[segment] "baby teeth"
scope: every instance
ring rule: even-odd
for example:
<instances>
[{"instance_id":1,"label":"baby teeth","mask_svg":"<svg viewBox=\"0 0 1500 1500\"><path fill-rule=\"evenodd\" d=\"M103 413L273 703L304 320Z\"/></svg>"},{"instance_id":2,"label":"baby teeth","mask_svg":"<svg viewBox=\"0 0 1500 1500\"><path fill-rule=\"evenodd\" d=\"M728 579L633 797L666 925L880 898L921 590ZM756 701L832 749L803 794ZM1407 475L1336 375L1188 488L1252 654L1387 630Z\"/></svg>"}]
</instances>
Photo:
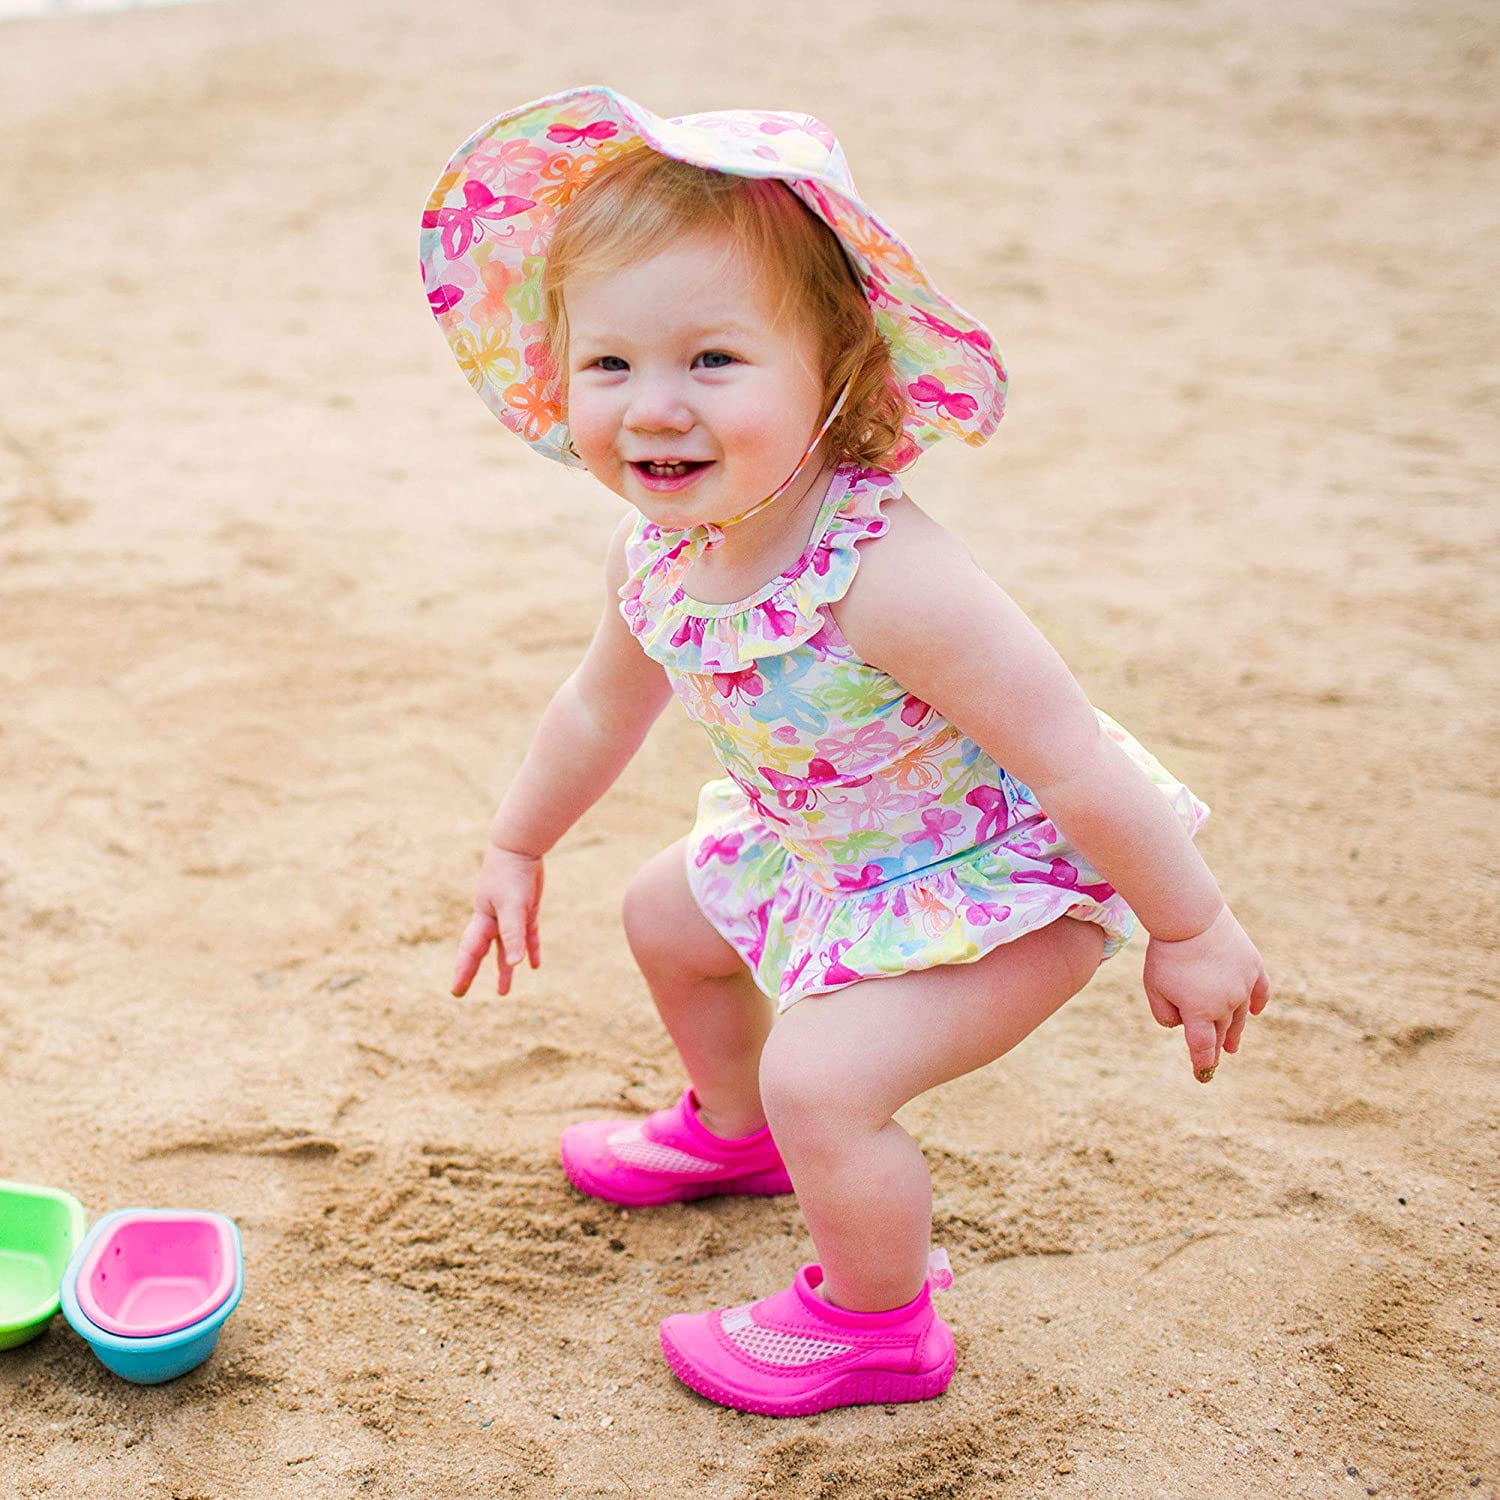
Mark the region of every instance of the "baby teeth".
<instances>
[{"instance_id":1,"label":"baby teeth","mask_svg":"<svg viewBox=\"0 0 1500 1500\"><path fill-rule=\"evenodd\" d=\"M681 462L667 463L649 462L647 466L652 473L663 476L676 476L685 473L688 465Z\"/></svg>"}]
</instances>

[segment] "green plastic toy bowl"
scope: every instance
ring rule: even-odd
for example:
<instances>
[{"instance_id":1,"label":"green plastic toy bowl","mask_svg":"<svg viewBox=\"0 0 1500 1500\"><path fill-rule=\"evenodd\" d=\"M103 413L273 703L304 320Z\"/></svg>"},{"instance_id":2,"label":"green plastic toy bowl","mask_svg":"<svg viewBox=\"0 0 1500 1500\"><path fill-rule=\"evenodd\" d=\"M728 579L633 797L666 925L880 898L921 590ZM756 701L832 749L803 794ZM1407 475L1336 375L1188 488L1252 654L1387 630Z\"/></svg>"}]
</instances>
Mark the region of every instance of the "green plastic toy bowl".
<instances>
[{"instance_id":1,"label":"green plastic toy bowl","mask_svg":"<svg viewBox=\"0 0 1500 1500\"><path fill-rule=\"evenodd\" d=\"M85 1213L80 1203L69 1194L47 1187L0 1180L0 1350L16 1347L38 1336L59 1309L61 1279L70 1259L85 1230Z\"/></svg>"}]
</instances>

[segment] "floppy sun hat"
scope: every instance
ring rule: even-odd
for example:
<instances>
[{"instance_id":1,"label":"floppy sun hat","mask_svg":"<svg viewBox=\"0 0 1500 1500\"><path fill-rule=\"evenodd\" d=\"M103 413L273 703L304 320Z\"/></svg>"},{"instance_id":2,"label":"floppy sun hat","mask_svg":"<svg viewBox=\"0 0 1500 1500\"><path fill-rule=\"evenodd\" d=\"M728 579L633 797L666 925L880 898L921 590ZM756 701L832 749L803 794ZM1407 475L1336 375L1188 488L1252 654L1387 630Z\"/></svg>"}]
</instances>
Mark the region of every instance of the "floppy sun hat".
<instances>
[{"instance_id":1,"label":"floppy sun hat","mask_svg":"<svg viewBox=\"0 0 1500 1500\"><path fill-rule=\"evenodd\" d=\"M453 156L433 190L422 218L421 262L429 303L471 385L499 420L539 452L571 467L585 467L572 448L564 411L555 398L543 342L542 278L553 230L563 208L606 162L642 145L677 160L719 172L782 180L837 236L865 292L909 405L904 444L891 461L899 467L945 435L979 446L990 437L1004 413L1005 367L986 328L939 292L904 243L861 202L838 140L811 115L734 109L664 119L607 87L589 86L552 94L501 115L476 132Z\"/></svg>"}]
</instances>

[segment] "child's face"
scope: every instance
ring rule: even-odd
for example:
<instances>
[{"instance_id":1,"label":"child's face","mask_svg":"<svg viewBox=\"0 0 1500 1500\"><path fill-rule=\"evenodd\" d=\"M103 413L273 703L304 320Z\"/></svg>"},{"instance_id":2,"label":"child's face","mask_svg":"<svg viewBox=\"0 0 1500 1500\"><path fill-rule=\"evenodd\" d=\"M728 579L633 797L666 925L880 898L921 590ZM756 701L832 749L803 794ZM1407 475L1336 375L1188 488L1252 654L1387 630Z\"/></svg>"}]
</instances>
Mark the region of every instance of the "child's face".
<instances>
[{"instance_id":1,"label":"child's face","mask_svg":"<svg viewBox=\"0 0 1500 1500\"><path fill-rule=\"evenodd\" d=\"M814 332L789 319L777 327L766 293L726 239L708 237L685 240L623 270L568 284L564 294L569 329L568 419L575 448L595 477L653 521L673 528L729 518L772 493L794 469L822 418L823 391ZM690 460L684 472L653 475L646 463L655 460Z\"/></svg>"}]
</instances>

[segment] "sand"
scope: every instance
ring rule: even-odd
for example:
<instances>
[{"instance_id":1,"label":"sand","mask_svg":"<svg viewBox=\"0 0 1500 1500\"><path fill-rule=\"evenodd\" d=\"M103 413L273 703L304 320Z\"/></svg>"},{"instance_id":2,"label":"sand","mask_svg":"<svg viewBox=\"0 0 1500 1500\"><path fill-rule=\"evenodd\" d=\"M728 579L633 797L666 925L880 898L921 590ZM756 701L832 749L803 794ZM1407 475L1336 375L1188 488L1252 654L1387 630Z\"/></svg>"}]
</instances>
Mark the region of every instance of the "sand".
<instances>
[{"instance_id":1,"label":"sand","mask_svg":"<svg viewBox=\"0 0 1500 1500\"><path fill-rule=\"evenodd\" d=\"M0 1361L0 1492L22 1497L1211 1496L1497 1496L1496 721L1494 717L1499 17L1486 3L885 3L728 8L578 0L539 33L518 7L444 1L244 2L0 23L0 1175L69 1188L94 1215L132 1203L220 1208L243 1228L248 1288L211 1363L168 1387L136 1389L107 1374L64 1323ZM425 307L416 272L416 220L441 162L478 122L528 96L604 80L668 113L738 104L813 109L840 132L866 198L910 238L941 285L994 328L1013 368L1012 411L990 448L932 452L908 484L1035 616L1090 691L1215 807L1200 845L1271 968L1276 999L1210 1088L1192 1082L1180 1036L1154 1026L1139 986L1141 939L1016 1053L905 1111L930 1158L962 1363L941 1401L781 1423L719 1411L676 1385L655 1350L656 1319L782 1286L810 1249L791 1199L624 1213L574 1194L553 1156L567 1121L658 1108L683 1080L623 941L618 902L632 868L683 832L712 761L696 729L670 710L624 777L549 857L541 968L500 1001L488 975L462 1003L445 993L487 816L548 694L573 667L601 605L598 563L620 503L530 454L469 393Z\"/></svg>"}]
</instances>

